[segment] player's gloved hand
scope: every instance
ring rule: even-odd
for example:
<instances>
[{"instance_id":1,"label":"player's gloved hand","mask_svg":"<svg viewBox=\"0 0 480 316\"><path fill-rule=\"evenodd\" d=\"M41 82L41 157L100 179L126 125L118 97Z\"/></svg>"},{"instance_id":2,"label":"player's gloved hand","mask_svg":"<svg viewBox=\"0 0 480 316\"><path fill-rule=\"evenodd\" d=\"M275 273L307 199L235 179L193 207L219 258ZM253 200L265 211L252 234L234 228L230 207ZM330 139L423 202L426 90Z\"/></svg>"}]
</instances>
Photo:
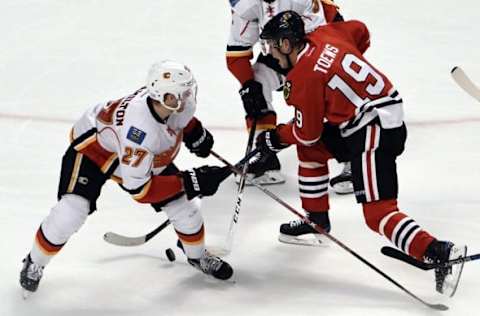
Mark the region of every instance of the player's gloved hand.
<instances>
[{"instance_id":1,"label":"player's gloved hand","mask_svg":"<svg viewBox=\"0 0 480 316\"><path fill-rule=\"evenodd\" d=\"M252 79L245 82L242 87L239 91L243 104L243 105L248 117L253 118L258 118L263 116L269 112L268 108L267 103L263 94L262 86L263 85L259 82Z\"/></svg>"},{"instance_id":2,"label":"player's gloved hand","mask_svg":"<svg viewBox=\"0 0 480 316\"><path fill-rule=\"evenodd\" d=\"M222 182L233 172L227 167L210 166L206 165L201 167L188 170L181 172L181 175L183 179L184 189L188 199L190 200L198 196L210 196L215 194L221 182Z\"/></svg>"},{"instance_id":3,"label":"player's gloved hand","mask_svg":"<svg viewBox=\"0 0 480 316\"><path fill-rule=\"evenodd\" d=\"M278 135L276 129L270 129L265 131L264 131L257 136L256 141L256 147L262 152L266 154L276 153L289 146L288 144L281 143Z\"/></svg>"},{"instance_id":4,"label":"player's gloved hand","mask_svg":"<svg viewBox=\"0 0 480 316\"><path fill-rule=\"evenodd\" d=\"M200 121L197 121L195 125L189 132L185 134L183 140L187 148L193 153L199 157L206 158L209 154L214 142L213 136L211 134L207 129L203 127Z\"/></svg>"}]
</instances>

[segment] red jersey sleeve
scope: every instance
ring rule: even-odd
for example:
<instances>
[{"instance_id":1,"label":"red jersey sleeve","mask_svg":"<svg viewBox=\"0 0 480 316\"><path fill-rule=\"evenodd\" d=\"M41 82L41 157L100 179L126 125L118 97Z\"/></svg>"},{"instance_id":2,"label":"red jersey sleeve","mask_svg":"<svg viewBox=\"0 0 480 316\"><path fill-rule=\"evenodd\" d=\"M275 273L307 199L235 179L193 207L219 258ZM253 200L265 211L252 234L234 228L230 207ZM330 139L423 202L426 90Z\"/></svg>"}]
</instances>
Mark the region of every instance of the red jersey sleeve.
<instances>
[{"instance_id":1,"label":"red jersey sleeve","mask_svg":"<svg viewBox=\"0 0 480 316\"><path fill-rule=\"evenodd\" d=\"M294 79L286 83L286 88L291 90L283 95L288 95L287 103L295 107L295 115L294 122L286 125L278 130L281 142L291 144L301 144L307 146L313 145L320 140L323 129L323 118L325 114L324 93L324 86L320 85L318 79L310 78L306 80L302 79L302 84L297 86ZM311 74L311 70L307 68L306 72L299 68L295 73L305 76L305 73L309 73L312 78L315 74ZM307 67L311 68L309 64Z\"/></svg>"},{"instance_id":2,"label":"red jersey sleeve","mask_svg":"<svg viewBox=\"0 0 480 316\"><path fill-rule=\"evenodd\" d=\"M194 116L184 128L183 131L184 135L188 135L194 128L200 124L201 126L201 122Z\"/></svg>"},{"instance_id":3,"label":"red jersey sleeve","mask_svg":"<svg viewBox=\"0 0 480 316\"><path fill-rule=\"evenodd\" d=\"M175 175L171 175L165 176L160 175L156 176L152 176L150 181L140 188L134 191L130 191L133 197L137 202L144 203L157 203L163 201L176 195L182 192L183 190L182 180L181 180L180 176Z\"/></svg>"}]
</instances>

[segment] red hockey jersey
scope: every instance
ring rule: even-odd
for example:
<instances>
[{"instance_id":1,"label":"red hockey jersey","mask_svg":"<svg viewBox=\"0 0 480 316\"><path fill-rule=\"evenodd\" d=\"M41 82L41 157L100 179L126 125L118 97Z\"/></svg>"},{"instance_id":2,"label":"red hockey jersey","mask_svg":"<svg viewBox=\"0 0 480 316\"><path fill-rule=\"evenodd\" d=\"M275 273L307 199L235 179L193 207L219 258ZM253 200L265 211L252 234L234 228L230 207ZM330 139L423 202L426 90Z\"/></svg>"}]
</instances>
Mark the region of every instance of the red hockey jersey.
<instances>
[{"instance_id":1,"label":"red hockey jersey","mask_svg":"<svg viewBox=\"0 0 480 316\"><path fill-rule=\"evenodd\" d=\"M279 128L280 138L282 142L291 144L298 143L305 145L313 145L320 139L325 120L340 127L342 136L347 137L378 117L383 128L393 128L401 126L403 122L403 113L402 100L387 77L371 65L363 56L364 51L369 47L369 33L367 27L360 21L349 21L331 24L318 29L307 36L308 43L298 56L297 63L287 76L284 88L284 98L288 105L295 107L295 121Z\"/></svg>"}]
</instances>

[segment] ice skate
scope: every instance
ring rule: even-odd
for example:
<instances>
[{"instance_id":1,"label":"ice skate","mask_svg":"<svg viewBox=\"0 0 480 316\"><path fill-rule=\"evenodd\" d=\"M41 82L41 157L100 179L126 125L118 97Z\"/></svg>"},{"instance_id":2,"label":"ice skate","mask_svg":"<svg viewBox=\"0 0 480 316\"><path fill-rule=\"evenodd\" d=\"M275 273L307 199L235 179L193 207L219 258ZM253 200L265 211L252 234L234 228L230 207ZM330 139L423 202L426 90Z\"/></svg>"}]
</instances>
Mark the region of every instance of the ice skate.
<instances>
[{"instance_id":1,"label":"ice skate","mask_svg":"<svg viewBox=\"0 0 480 316\"><path fill-rule=\"evenodd\" d=\"M188 259L188 262L194 267L206 274L212 276L217 279L222 280L227 280L231 278L233 274L233 270L231 266L226 262L219 258L210 254L206 249L200 259Z\"/></svg>"},{"instance_id":2,"label":"ice skate","mask_svg":"<svg viewBox=\"0 0 480 316\"><path fill-rule=\"evenodd\" d=\"M326 239L324 235L319 233L302 219L298 219L287 223L283 223L280 227L279 241L284 243L308 246L326 246ZM330 232L331 227L328 215L328 212L323 212L319 213L307 213L307 217L313 222L317 224L327 232Z\"/></svg>"},{"instance_id":3,"label":"ice skate","mask_svg":"<svg viewBox=\"0 0 480 316\"><path fill-rule=\"evenodd\" d=\"M465 257L467 253L467 246L463 245L455 245L448 241L440 241L434 240L428 247L425 256L426 261L433 263L440 264L447 262L447 261ZM458 286L463 268L464 262L462 263L446 267L441 267L435 268L435 273L436 291L445 295L452 297L455 293Z\"/></svg>"},{"instance_id":4,"label":"ice skate","mask_svg":"<svg viewBox=\"0 0 480 316\"><path fill-rule=\"evenodd\" d=\"M24 299L26 299L33 293L37 290L38 286L43 274L43 267L40 266L32 262L29 253L26 258L23 259L23 265L22 269L20 273L20 285L22 286L23 292L22 294Z\"/></svg>"},{"instance_id":5,"label":"ice skate","mask_svg":"<svg viewBox=\"0 0 480 316\"><path fill-rule=\"evenodd\" d=\"M281 166L276 154L265 155L261 153L257 156L256 156L253 161L249 164L246 176L248 180L250 180L256 183L261 185L280 184L285 182L285 177L280 173ZM240 181L240 174L235 177L236 182L239 183ZM251 185L249 181L246 181L245 185Z\"/></svg>"},{"instance_id":6,"label":"ice skate","mask_svg":"<svg viewBox=\"0 0 480 316\"><path fill-rule=\"evenodd\" d=\"M348 161L346 164L345 162L342 172L338 175L330 179L330 185L337 194L348 194L353 193L353 185L352 180L351 165Z\"/></svg>"}]
</instances>

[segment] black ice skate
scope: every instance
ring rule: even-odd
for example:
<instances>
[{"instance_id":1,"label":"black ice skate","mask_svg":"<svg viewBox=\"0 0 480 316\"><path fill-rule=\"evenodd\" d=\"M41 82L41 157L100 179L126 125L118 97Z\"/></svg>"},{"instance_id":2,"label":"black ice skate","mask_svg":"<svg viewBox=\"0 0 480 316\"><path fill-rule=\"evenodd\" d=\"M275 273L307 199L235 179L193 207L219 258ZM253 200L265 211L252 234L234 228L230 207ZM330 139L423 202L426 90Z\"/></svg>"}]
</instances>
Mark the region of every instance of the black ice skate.
<instances>
[{"instance_id":1,"label":"black ice skate","mask_svg":"<svg viewBox=\"0 0 480 316\"><path fill-rule=\"evenodd\" d=\"M200 259L188 259L189 263L196 268L206 274L214 277L221 280L227 280L231 278L233 274L233 270L231 266L226 262L217 257L212 255L206 250L205 250Z\"/></svg>"},{"instance_id":2,"label":"black ice skate","mask_svg":"<svg viewBox=\"0 0 480 316\"><path fill-rule=\"evenodd\" d=\"M281 166L276 154L271 154L267 155L260 153L249 163L246 176L248 180L252 180L256 183L262 185L276 184L280 184L285 182L285 177L280 173ZM235 177L237 183L241 182L240 181L240 174ZM247 180L245 185L251 185Z\"/></svg>"},{"instance_id":3,"label":"black ice skate","mask_svg":"<svg viewBox=\"0 0 480 316\"><path fill-rule=\"evenodd\" d=\"M448 241L440 241L434 240L428 247L425 256L426 261L432 263L441 264L451 260L457 259L461 257L465 257L467 252L467 247L464 245L455 245ZM457 264L447 267L439 267L435 269L435 273L436 291L443 294L451 297L455 294L462 272L464 263Z\"/></svg>"},{"instance_id":4,"label":"black ice skate","mask_svg":"<svg viewBox=\"0 0 480 316\"><path fill-rule=\"evenodd\" d=\"M353 186L352 179L351 166L350 162L346 162L348 163L344 163L344 167L341 173L341 174L338 175L330 179L330 185L337 194L346 194L353 193Z\"/></svg>"},{"instance_id":5,"label":"black ice skate","mask_svg":"<svg viewBox=\"0 0 480 316\"><path fill-rule=\"evenodd\" d=\"M20 273L20 284L24 290L23 293L23 297L26 299L29 295L37 290L38 286L43 274L43 267L33 263L29 253L26 258L23 259L23 265L22 269Z\"/></svg>"},{"instance_id":6,"label":"black ice skate","mask_svg":"<svg viewBox=\"0 0 480 316\"><path fill-rule=\"evenodd\" d=\"M302 219L298 219L281 225L280 230L279 241L285 243L310 246L318 246L325 245L325 237L313 228ZM331 227L330 224L328 212L312 213L306 213L309 220L317 224L327 232L330 232Z\"/></svg>"}]
</instances>

